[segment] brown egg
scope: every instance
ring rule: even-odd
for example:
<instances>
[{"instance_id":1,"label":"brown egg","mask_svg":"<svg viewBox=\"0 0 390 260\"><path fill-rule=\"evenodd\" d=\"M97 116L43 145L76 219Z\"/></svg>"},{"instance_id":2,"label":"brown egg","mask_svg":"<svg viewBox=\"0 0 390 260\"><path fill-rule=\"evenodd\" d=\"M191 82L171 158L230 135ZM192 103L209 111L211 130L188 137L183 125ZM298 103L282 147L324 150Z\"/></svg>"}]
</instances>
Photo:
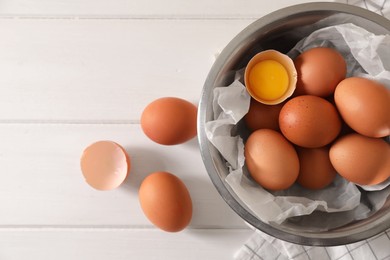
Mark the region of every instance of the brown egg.
<instances>
[{"instance_id":1,"label":"brown egg","mask_svg":"<svg viewBox=\"0 0 390 260\"><path fill-rule=\"evenodd\" d=\"M297 154L293 146L278 132L268 129L260 129L252 133L247 140L244 153L247 167L250 174L256 182L266 189L273 190L281 190L289 188L296 180L299 172L299 162Z\"/></svg>"},{"instance_id":2,"label":"brown egg","mask_svg":"<svg viewBox=\"0 0 390 260\"><path fill-rule=\"evenodd\" d=\"M279 131L279 124L278 120L280 111L284 103L282 103L275 105L269 105L263 104L253 99L251 99L249 110L247 114L245 115L244 120L248 128L253 131L265 128L274 130Z\"/></svg>"},{"instance_id":3,"label":"brown egg","mask_svg":"<svg viewBox=\"0 0 390 260\"><path fill-rule=\"evenodd\" d=\"M324 146L335 140L341 129L341 120L335 107L331 103L324 99L316 96L305 95L296 97L288 101L283 107L279 116L279 124L281 131L286 138L293 143L299 146L309 148L315 148Z\"/></svg>"},{"instance_id":4,"label":"brown egg","mask_svg":"<svg viewBox=\"0 0 390 260\"><path fill-rule=\"evenodd\" d=\"M294 95L313 95L323 97L327 97L333 93L338 83L346 77L347 67L346 63L342 55L334 49L325 47L317 47L308 50L299 55L294 61L295 66L298 74L298 80L296 90Z\"/></svg>"},{"instance_id":5,"label":"brown egg","mask_svg":"<svg viewBox=\"0 0 390 260\"><path fill-rule=\"evenodd\" d=\"M149 104L144 110L141 116L141 126L143 131L149 138L157 143L165 145L174 145L186 142L196 136L197 132L197 107L188 101L179 98L171 97L165 97L156 100Z\"/></svg>"},{"instance_id":6,"label":"brown egg","mask_svg":"<svg viewBox=\"0 0 390 260\"><path fill-rule=\"evenodd\" d=\"M313 148L303 148L299 147L297 151L299 159L300 169L298 177L297 182L304 187L310 189L315 189L315 190L324 188L334 181L333 180L336 176L336 171L332 165L330 161L329 154L329 147Z\"/></svg>"},{"instance_id":7,"label":"brown egg","mask_svg":"<svg viewBox=\"0 0 390 260\"><path fill-rule=\"evenodd\" d=\"M383 85L372 80L356 77L351 77L340 82L337 87L334 96L336 105L343 119L352 129L361 134L370 137L384 137L390 135L390 89L388 89Z\"/></svg>"},{"instance_id":8,"label":"brown egg","mask_svg":"<svg viewBox=\"0 0 390 260\"><path fill-rule=\"evenodd\" d=\"M329 154L330 158L332 164L339 174L349 181L362 185L375 185L381 183L390 177L390 145L382 139L368 137L355 133L341 137L331 146Z\"/></svg>"},{"instance_id":9,"label":"brown egg","mask_svg":"<svg viewBox=\"0 0 390 260\"><path fill-rule=\"evenodd\" d=\"M142 210L146 216L154 225L163 230L169 232L177 232L183 230L190 223L192 216L192 201L189 193L184 183L179 178L172 174L167 172L155 172L146 177L141 184L139 191L139 199Z\"/></svg>"}]
</instances>

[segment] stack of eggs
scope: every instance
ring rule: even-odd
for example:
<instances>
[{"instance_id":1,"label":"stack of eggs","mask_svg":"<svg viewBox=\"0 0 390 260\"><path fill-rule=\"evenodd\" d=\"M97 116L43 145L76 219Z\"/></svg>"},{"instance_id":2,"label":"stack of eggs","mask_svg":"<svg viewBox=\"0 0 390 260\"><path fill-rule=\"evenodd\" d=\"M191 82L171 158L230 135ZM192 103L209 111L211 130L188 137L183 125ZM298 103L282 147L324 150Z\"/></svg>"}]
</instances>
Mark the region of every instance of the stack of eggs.
<instances>
[{"instance_id":1,"label":"stack of eggs","mask_svg":"<svg viewBox=\"0 0 390 260\"><path fill-rule=\"evenodd\" d=\"M342 55L335 49L326 47L317 47L305 51L293 60L283 54L273 50L269 50L259 53L252 58L245 69L245 84L248 92L252 97L249 110L244 119L251 133L245 144L245 159L248 170L253 179L263 187L270 190L281 190L286 189L296 182L307 189L321 189L332 183L337 173L349 181L361 185L374 185L382 183L390 177L390 146L385 139L390 133L390 90L380 83L370 79L358 77L347 77L347 65Z\"/></svg>"}]
</instances>

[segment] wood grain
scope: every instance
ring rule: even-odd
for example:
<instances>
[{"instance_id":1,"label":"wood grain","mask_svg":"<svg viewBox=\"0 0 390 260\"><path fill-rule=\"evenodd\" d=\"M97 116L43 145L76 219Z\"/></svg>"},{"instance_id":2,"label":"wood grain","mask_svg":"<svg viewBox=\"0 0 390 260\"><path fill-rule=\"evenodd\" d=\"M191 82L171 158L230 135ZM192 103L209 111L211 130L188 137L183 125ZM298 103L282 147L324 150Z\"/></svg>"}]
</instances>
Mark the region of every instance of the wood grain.
<instances>
[{"instance_id":1,"label":"wood grain","mask_svg":"<svg viewBox=\"0 0 390 260\"><path fill-rule=\"evenodd\" d=\"M152 142L142 132L139 121L143 108L150 102L162 96L177 96L198 104L203 83L216 57L234 36L256 19L277 9L307 1L302 0L248 1L188 0L145 1L137 0L1 0L0 5L0 255L0 260L105 259L232 259L234 254L253 232L222 199L211 182L204 167L196 139L178 146L162 146ZM182 179L189 189L194 205L194 215L189 227L182 232L173 234L160 231L150 224L140 209L137 192L141 181L150 173L159 170L170 171ZM89 144L99 140L113 140L124 146L132 159L132 170L126 181L116 190L103 192L92 189L84 182L79 166L79 160L83 150Z\"/></svg>"},{"instance_id":2,"label":"wood grain","mask_svg":"<svg viewBox=\"0 0 390 260\"><path fill-rule=\"evenodd\" d=\"M1 207L0 226L43 225L88 226L99 225L152 226L141 211L138 200L138 188L143 179L149 174L155 171L169 171L181 178L189 189L194 205L194 214L190 225L195 228L245 227L244 223L233 212L221 198L212 184L203 165L196 139L185 144L174 146L163 146L150 141L143 133L138 125L116 125L112 124L98 125L74 124L2 124L0 140L1 145L0 162L2 173L0 183L0 203ZM126 181L116 190L103 192L92 189L85 182L80 171L79 160L83 150L89 144L99 140L112 140L122 145L131 157L131 171Z\"/></svg>"},{"instance_id":3,"label":"wood grain","mask_svg":"<svg viewBox=\"0 0 390 260\"><path fill-rule=\"evenodd\" d=\"M206 77L215 57L236 34L251 22L244 20L115 20L94 19L90 20L58 19L22 19L16 20L0 19L0 34L4 40L0 41L0 86L4 94L0 95L0 122L46 121L121 122L137 122L144 107L150 102L162 96L176 96L197 103Z\"/></svg>"},{"instance_id":4,"label":"wood grain","mask_svg":"<svg viewBox=\"0 0 390 260\"><path fill-rule=\"evenodd\" d=\"M144 17L149 18L174 18L193 17L201 19L208 18L219 18L223 17L236 18L257 18L283 7L300 3L307 2L303 0L287 0L269 1L247 0L243 2L238 2L234 0L227 0L223 1L215 0L194 0L185 2L178 0L152 1L130 0L113 0L108 2L104 0L40 0L38 5L35 0L2 0L0 7L0 14L5 15L18 15L33 16L38 15L57 16L103 16L107 15ZM319 0L312 0L312 2L319 2Z\"/></svg>"},{"instance_id":5,"label":"wood grain","mask_svg":"<svg viewBox=\"0 0 390 260\"><path fill-rule=\"evenodd\" d=\"M205 259L210 260L231 259L234 254L248 238L252 232L248 229L212 230L207 229L199 230L186 230L179 233L166 233L158 230L140 229L47 229L39 230L25 228L27 229L16 229L0 230L0 259L25 260L27 256L30 259L54 259L59 260L80 259L109 260L150 259L183 259L194 260Z\"/></svg>"}]
</instances>

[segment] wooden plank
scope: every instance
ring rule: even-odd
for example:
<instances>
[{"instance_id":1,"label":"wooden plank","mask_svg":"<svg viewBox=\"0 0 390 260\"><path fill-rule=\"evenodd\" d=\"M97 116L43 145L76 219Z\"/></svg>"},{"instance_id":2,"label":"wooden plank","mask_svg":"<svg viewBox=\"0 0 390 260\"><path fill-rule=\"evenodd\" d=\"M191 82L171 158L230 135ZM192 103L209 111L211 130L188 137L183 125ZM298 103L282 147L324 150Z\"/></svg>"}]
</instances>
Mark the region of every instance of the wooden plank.
<instances>
[{"instance_id":1,"label":"wooden plank","mask_svg":"<svg viewBox=\"0 0 390 260\"><path fill-rule=\"evenodd\" d=\"M138 189L141 182L149 173L156 171L169 171L181 178L188 187L193 201L194 211L191 228L224 227L232 228L246 226L243 222L227 205L219 195L211 182L203 165L196 139L184 144L173 146L163 146L152 142L142 132L138 124L126 124L118 125L108 124L96 125L74 124L1 124L0 129L0 163L1 167L0 184L0 226L42 225L91 226L103 225L108 226L150 227L151 225L141 211L138 200ZM132 160L132 168L129 177L118 189L111 191L97 191L89 187L84 181L79 166L79 159L85 146L99 140L112 140L122 145L128 152Z\"/></svg>"},{"instance_id":2,"label":"wooden plank","mask_svg":"<svg viewBox=\"0 0 390 260\"><path fill-rule=\"evenodd\" d=\"M208 17L231 17L235 18L250 17L259 17L278 9L287 6L302 3L308 1L302 0L269 1L265 2L256 0L250 0L240 3L234 0L219 1L217 0L208 0L188 1L184 2L179 0L152 1L132 0L118 0L110 1L110 5L104 0L40 0L39 2L32 0L3 0L1 4L0 15L46 15L50 16L57 15L95 15L99 16L106 15L134 16L143 17L197 17L201 18ZM320 0L311 0L315 2Z\"/></svg>"},{"instance_id":3,"label":"wooden plank","mask_svg":"<svg viewBox=\"0 0 390 260\"><path fill-rule=\"evenodd\" d=\"M74 229L70 230L64 229L0 229L0 258L6 260L19 260L32 259L49 260L53 259L60 260L83 260L87 259L102 260L113 259L117 260L140 259L197 259L217 259L232 259L234 254L253 232L248 229L226 230L187 230L177 233L167 233L157 230L139 229L131 230L109 229L105 230L97 229Z\"/></svg>"},{"instance_id":4,"label":"wooden plank","mask_svg":"<svg viewBox=\"0 0 390 260\"><path fill-rule=\"evenodd\" d=\"M206 77L215 57L236 34L251 22L247 20L127 20L116 19L112 20L96 19L89 20L67 19L0 19L0 72L0 122L47 121L75 121L94 122L106 121L115 122L120 121L131 122L138 119L145 106L153 100L162 96L176 96L197 103Z\"/></svg>"}]
</instances>

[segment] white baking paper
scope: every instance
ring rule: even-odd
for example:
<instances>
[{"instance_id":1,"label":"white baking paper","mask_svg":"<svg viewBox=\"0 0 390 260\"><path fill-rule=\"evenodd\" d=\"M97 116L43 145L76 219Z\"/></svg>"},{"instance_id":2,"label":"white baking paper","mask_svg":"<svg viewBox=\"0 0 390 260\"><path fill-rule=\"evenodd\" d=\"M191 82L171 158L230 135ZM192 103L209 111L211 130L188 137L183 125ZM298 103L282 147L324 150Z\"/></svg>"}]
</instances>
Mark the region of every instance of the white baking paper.
<instances>
[{"instance_id":1,"label":"white baking paper","mask_svg":"<svg viewBox=\"0 0 390 260\"><path fill-rule=\"evenodd\" d=\"M311 226L325 230L348 223L352 221L368 217L383 205L390 193L390 180L381 185L368 187L359 187L338 176L332 184L326 188L318 191L305 190L296 184L284 191L272 192L264 189L250 178L245 166L243 135L236 134L242 119L249 109L250 98L242 82L243 70L237 71L235 80L231 85L214 88L213 97L214 120L206 122L206 132L209 140L220 152L226 160L229 172L225 180L240 199L258 218L267 223L281 223L288 218L295 221L305 221L305 226ZM342 54L348 65L347 77L356 76L372 78L390 87L390 35L375 35L351 23L346 23L316 30L298 43L287 55L294 58L304 51L313 47L324 46L335 48ZM360 192L361 188L376 191ZM318 212L327 212L330 214L318 214Z\"/></svg>"}]
</instances>

